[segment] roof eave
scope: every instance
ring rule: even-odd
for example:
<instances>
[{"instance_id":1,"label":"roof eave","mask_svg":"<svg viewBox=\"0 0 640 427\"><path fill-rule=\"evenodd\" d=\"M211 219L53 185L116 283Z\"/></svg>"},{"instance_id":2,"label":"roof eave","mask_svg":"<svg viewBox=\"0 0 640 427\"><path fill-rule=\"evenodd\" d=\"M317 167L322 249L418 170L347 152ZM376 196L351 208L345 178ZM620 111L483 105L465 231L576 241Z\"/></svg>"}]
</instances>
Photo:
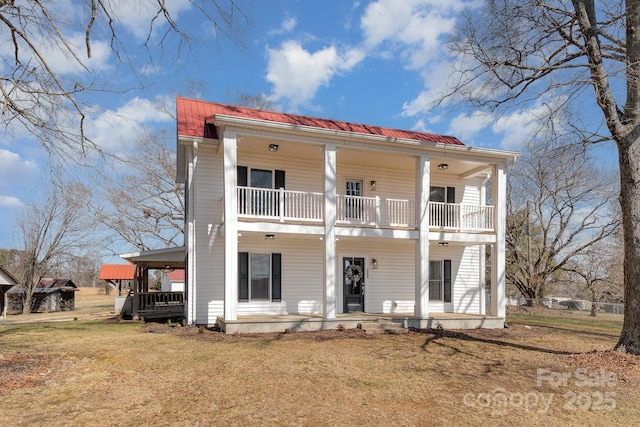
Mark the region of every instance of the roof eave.
<instances>
[{"instance_id":1,"label":"roof eave","mask_svg":"<svg viewBox=\"0 0 640 427\"><path fill-rule=\"evenodd\" d=\"M464 145L449 144L440 142L434 142L359 133L339 130L319 128L310 126L277 122L218 114L213 117L206 119L206 123L218 126L232 126L248 128L260 128L266 130L286 132L297 132L322 138L338 140L343 142L347 140L379 144L389 144L400 145L405 148L451 153L465 153L501 161L514 161L521 154L517 152L493 149L472 147Z\"/></svg>"}]
</instances>

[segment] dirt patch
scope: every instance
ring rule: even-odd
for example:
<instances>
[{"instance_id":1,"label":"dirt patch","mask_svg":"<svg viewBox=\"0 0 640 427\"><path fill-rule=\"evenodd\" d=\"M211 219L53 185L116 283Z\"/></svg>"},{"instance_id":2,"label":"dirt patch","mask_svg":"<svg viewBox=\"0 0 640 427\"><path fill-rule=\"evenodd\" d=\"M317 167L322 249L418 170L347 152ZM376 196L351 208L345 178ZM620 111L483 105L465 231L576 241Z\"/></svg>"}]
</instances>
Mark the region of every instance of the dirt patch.
<instances>
[{"instance_id":1,"label":"dirt patch","mask_svg":"<svg viewBox=\"0 0 640 427\"><path fill-rule=\"evenodd\" d=\"M16 354L0 354L0 396L7 395L19 389L28 388L44 385L53 374L60 369L60 361L44 356Z\"/></svg>"},{"instance_id":2,"label":"dirt patch","mask_svg":"<svg viewBox=\"0 0 640 427\"><path fill-rule=\"evenodd\" d=\"M578 368L585 368L588 372L597 373L600 377L593 380L607 380L606 375L611 373L615 375L615 380L635 385L640 385L640 356L636 356L617 352L608 350L610 351L595 351L567 356L570 363Z\"/></svg>"}]
</instances>

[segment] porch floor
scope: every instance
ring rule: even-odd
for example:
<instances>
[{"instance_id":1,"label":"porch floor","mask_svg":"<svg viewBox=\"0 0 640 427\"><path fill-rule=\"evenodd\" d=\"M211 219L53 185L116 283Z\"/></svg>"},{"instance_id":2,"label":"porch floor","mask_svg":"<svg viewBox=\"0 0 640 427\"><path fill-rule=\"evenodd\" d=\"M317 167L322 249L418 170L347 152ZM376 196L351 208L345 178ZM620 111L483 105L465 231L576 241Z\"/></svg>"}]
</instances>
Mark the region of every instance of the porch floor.
<instances>
[{"instance_id":1,"label":"porch floor","mask_svg":"<svg viewBox=\"0 0 640 427\"><path fill-rule=\"evenodd\" d=\"M228 334L239 333L260 333L283 332L288 329L292 332L314 331L338 329L339 325L348 329L357 328L358 324L378 322L391 322L400 324L404 328L440 328L452 330L459 329L475 329L479 328L492 329L504 328L505 319L500 317L481 315L450 313L432 313L427 319L416 319L412 313L398 313L388 314L366 313L347 313L337 315L336 319L325 319L319 314L255 316L239 316L237 320L225 321L222 317L218 316L216 324L220 330Z\"/></svg>"}]
</instances>

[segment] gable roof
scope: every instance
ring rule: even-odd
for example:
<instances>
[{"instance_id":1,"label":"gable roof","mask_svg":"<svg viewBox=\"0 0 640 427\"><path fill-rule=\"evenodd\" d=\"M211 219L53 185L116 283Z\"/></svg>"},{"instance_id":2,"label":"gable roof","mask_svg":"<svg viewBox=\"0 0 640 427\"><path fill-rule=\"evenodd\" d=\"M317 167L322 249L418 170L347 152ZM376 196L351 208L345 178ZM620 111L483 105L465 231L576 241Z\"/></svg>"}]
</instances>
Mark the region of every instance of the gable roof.
<instances>
[{"instance_id":1,"label":"gable roof","mask_svg":"<svg viewBox=\"0 0 640 427\"><path fill-rule=\"evenodd\" d=\"M177 133L179 137L217 138L214 126L207 126L206 121L218 115L235 117L314 128L355 133L365 135L370 135L463 146L462 142L455 137L412 131L402 130L334 120L304 116L223 104L186 98L176 97Z\"/></svg>"},{"instance_id":2,"label":"gable roof","mask_svg":"<svg viewBox=\"0 0 640 427\"><path fill-rule=\"evenodd\" d=\"M0 266L0 286L5 287L10 287L18 284L18 282L16 278L5 268L1 265Z\"/></svg>"},{"instance_id":3,"label":"gable roof","mask_svg":"<svg viewBox=\"0 0 640 427\"><path fill-rule=\"evenodd\" d=\"M133 280L135 272L135 268L134 264L102 264L99 277L99 280Z\"/></svg>"},{"instance_id":4,"label":"gable roof","mask_svg":"<svg viewBox=\"0 0 640 427\"><path fill-rule=\"evenodd\" d=\"M50 289L57 288L78 288L71 279L65 278L42 278L38 284L38 288Z\"/></svg>"}]
</instances>

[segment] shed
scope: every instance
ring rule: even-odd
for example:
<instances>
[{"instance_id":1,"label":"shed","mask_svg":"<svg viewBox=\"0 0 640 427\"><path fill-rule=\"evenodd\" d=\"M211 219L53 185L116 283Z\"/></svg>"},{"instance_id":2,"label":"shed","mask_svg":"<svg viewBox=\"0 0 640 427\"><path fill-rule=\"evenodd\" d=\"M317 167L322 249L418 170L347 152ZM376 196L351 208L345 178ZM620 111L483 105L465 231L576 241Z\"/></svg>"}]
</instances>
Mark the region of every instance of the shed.
<instances>
[{"instance_id":1,"label":"shed","mask_svg":"<svg viewBox=\"0 0 640 427\"><path fill-rule=\"evenodd\" d=\"M34 291L30 310L32 313L41 312L53 312L71 310L75 310L75 293L78 289L71 279L61 278L63 279L42 278ZM7 313L12 314L17 314L22 313L26 290L21 287L15 286L6 293L7 297Z\"/></svg>"},{"instance_id":2,"label":"shed","mask_svg":"<svg viewBox=\"0 0 640 427\"><path fill-rule=\"evenodd\" d=\"M0 317L6 317L6 308L7 304L6 297L6 293L14 286L18 284L18 282L12 274L4 267L0 265Z\"/></svg>"}]
</instances>

